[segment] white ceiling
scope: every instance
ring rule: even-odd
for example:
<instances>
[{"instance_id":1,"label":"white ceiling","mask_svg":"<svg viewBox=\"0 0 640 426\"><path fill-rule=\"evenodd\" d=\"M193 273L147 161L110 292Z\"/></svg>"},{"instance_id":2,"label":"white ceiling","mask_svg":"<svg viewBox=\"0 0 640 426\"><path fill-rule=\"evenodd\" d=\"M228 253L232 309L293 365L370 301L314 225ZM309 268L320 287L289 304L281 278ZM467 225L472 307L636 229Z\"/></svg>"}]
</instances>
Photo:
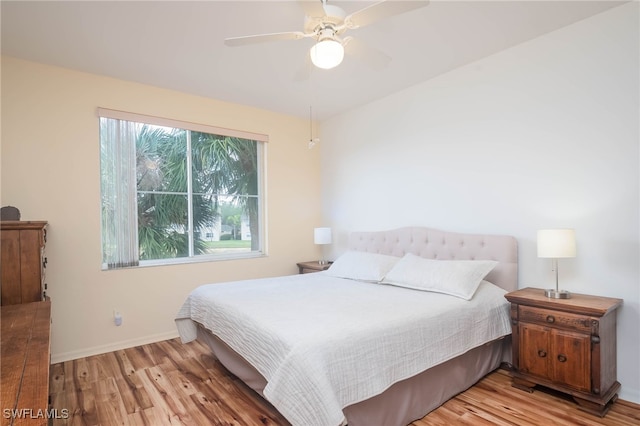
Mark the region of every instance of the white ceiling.
<instances>
[{"instance_id":1,"label":"white ceiling","mask_svg":"<svg viewBox=\"0 0 640 426\"><path fill-rule=\"evenodd\" d=\"M370 26L350 31L348 35L377 48L394 59L383 70L374 70L349 55L338 68L330 70L313 69L309 78L299 82L296 77L308 64L306 58L313 39L282 41L232 48L224 46L223 40L228 37L288 31L303 31L304 11L296 1L112 1L108 2L82 1L1 1L1 54L147 84L303 117L309 117L309 107L313 106L314 119L322 120L492 54L624 3L617 1L432 1L429 6L380 21ZM365 1L329 1L350 13L373 3Z\"/></svg>"}]
</instances>

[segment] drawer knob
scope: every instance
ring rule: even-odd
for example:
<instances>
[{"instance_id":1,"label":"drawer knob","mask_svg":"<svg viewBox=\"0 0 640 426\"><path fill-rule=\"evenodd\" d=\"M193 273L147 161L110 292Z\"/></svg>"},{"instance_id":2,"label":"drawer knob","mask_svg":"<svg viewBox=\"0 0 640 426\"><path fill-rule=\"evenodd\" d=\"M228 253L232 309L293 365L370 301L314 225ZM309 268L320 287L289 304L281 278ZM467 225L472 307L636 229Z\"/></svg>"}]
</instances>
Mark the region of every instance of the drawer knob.
<instances>
[{"instance_id":1,"label":"drawer knob","mask_svg":"<svg viewBox=\"0 0 640 426\"><path fill-rule=\"evenodd\" d=\"M555 318L551 315L548 315L546 318L547 323L553 323L555 322Z\"/></svg>"},{"instance_id":2,"label":"drawer knob","mask_svg":"<svg viewBox=\"0 0 640 426\"><path fill-rule=\"evenodd\" d=\"M559 354L557 358L558 360L558 361L563 363L567 361L567 357L564 355L560 354L560 356Z\"/></svg>"},{"instance_id":3,"label":"drawer knob","mask_svg":"<svg viewBox=\"0 0 640 426\"><path fill-rule=\"evenodd\" d=\"M546 357L547 355L546 351L542 350L538 350L538 356L542 358Z\"/></svg>"}]
</instances>

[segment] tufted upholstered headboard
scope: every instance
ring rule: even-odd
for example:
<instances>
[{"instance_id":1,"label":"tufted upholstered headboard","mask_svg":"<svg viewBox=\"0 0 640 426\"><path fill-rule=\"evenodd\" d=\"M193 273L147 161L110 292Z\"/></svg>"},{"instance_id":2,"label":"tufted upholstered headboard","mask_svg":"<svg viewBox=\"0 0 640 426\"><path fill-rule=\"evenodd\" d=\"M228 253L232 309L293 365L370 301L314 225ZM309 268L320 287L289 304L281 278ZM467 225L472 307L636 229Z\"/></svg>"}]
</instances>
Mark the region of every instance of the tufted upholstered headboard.
<instances>
[{"instance_id":1,"label":"tufted upholstered headboard","mask_svg":"<svg viewBox=\"0 0 640 426\"><path fill-rule=\"evenodd\" d=\"M515 291L518 286L518 272L517 241L513 236L469 234L448 232L424 227L406 227L393 230L373 232L352 232L349 237L349 250L372 252L403 257L407 252L426 258L444 260L495 260L500 263L489 273L486 279L491 282L508 291Z\"/></svg>"}]
</instances>

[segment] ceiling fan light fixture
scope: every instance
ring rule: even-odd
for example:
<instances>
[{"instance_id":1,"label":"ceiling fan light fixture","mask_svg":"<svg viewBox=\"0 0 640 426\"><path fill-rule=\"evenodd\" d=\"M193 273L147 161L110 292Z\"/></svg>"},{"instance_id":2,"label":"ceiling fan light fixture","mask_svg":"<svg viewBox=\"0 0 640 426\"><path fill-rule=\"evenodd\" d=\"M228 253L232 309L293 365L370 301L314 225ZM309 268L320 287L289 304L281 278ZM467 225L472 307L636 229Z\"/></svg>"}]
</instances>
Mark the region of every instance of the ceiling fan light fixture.
<instances>
[{"instance_id":1,"label":"ceiling fan light fixture","mask_svg":"<svg viewBox=\"0 0 640 426\"><path fill-rule=\"evenodd\" d=\"M316 43L310 50L310 55L312 63L318 68L329 69L336 67L343 61L344 55L344 48L340 42L332 39L325 39Z\"/></svg>"}]
</instances>

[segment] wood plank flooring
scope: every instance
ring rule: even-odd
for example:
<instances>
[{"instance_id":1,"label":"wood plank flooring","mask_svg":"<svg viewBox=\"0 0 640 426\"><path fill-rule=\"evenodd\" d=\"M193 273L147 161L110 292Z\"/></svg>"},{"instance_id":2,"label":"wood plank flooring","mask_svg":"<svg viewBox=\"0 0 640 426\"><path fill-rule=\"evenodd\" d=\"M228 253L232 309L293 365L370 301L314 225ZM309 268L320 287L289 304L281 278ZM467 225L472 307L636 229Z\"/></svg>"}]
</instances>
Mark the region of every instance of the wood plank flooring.
<instances>
[{"instance_id":1,"label":"wood plank flooring","mask_svg":"<svg viewBox=\"0 0 640 426\"><path fill-rule=\"evenodd\" d=\"M287 421L270 405L228 372L211 356L208 348L198 342L182 345L178 339L174 339L52 365L50 387L52 395L52 407L59 415L68 409L68 419L54 419L53 425L153 425L228 425L249 426L290 425ZM601 419L578 410L575 403L559 395L538 391L530 394L511 387L508 372L498 369L470 389L460 394L420 420L413 422L410 426L451 425L536 425L635 426L640 425L640 405L622 401L616 402L606 417Z\"/></svg>"}]
</instances>

